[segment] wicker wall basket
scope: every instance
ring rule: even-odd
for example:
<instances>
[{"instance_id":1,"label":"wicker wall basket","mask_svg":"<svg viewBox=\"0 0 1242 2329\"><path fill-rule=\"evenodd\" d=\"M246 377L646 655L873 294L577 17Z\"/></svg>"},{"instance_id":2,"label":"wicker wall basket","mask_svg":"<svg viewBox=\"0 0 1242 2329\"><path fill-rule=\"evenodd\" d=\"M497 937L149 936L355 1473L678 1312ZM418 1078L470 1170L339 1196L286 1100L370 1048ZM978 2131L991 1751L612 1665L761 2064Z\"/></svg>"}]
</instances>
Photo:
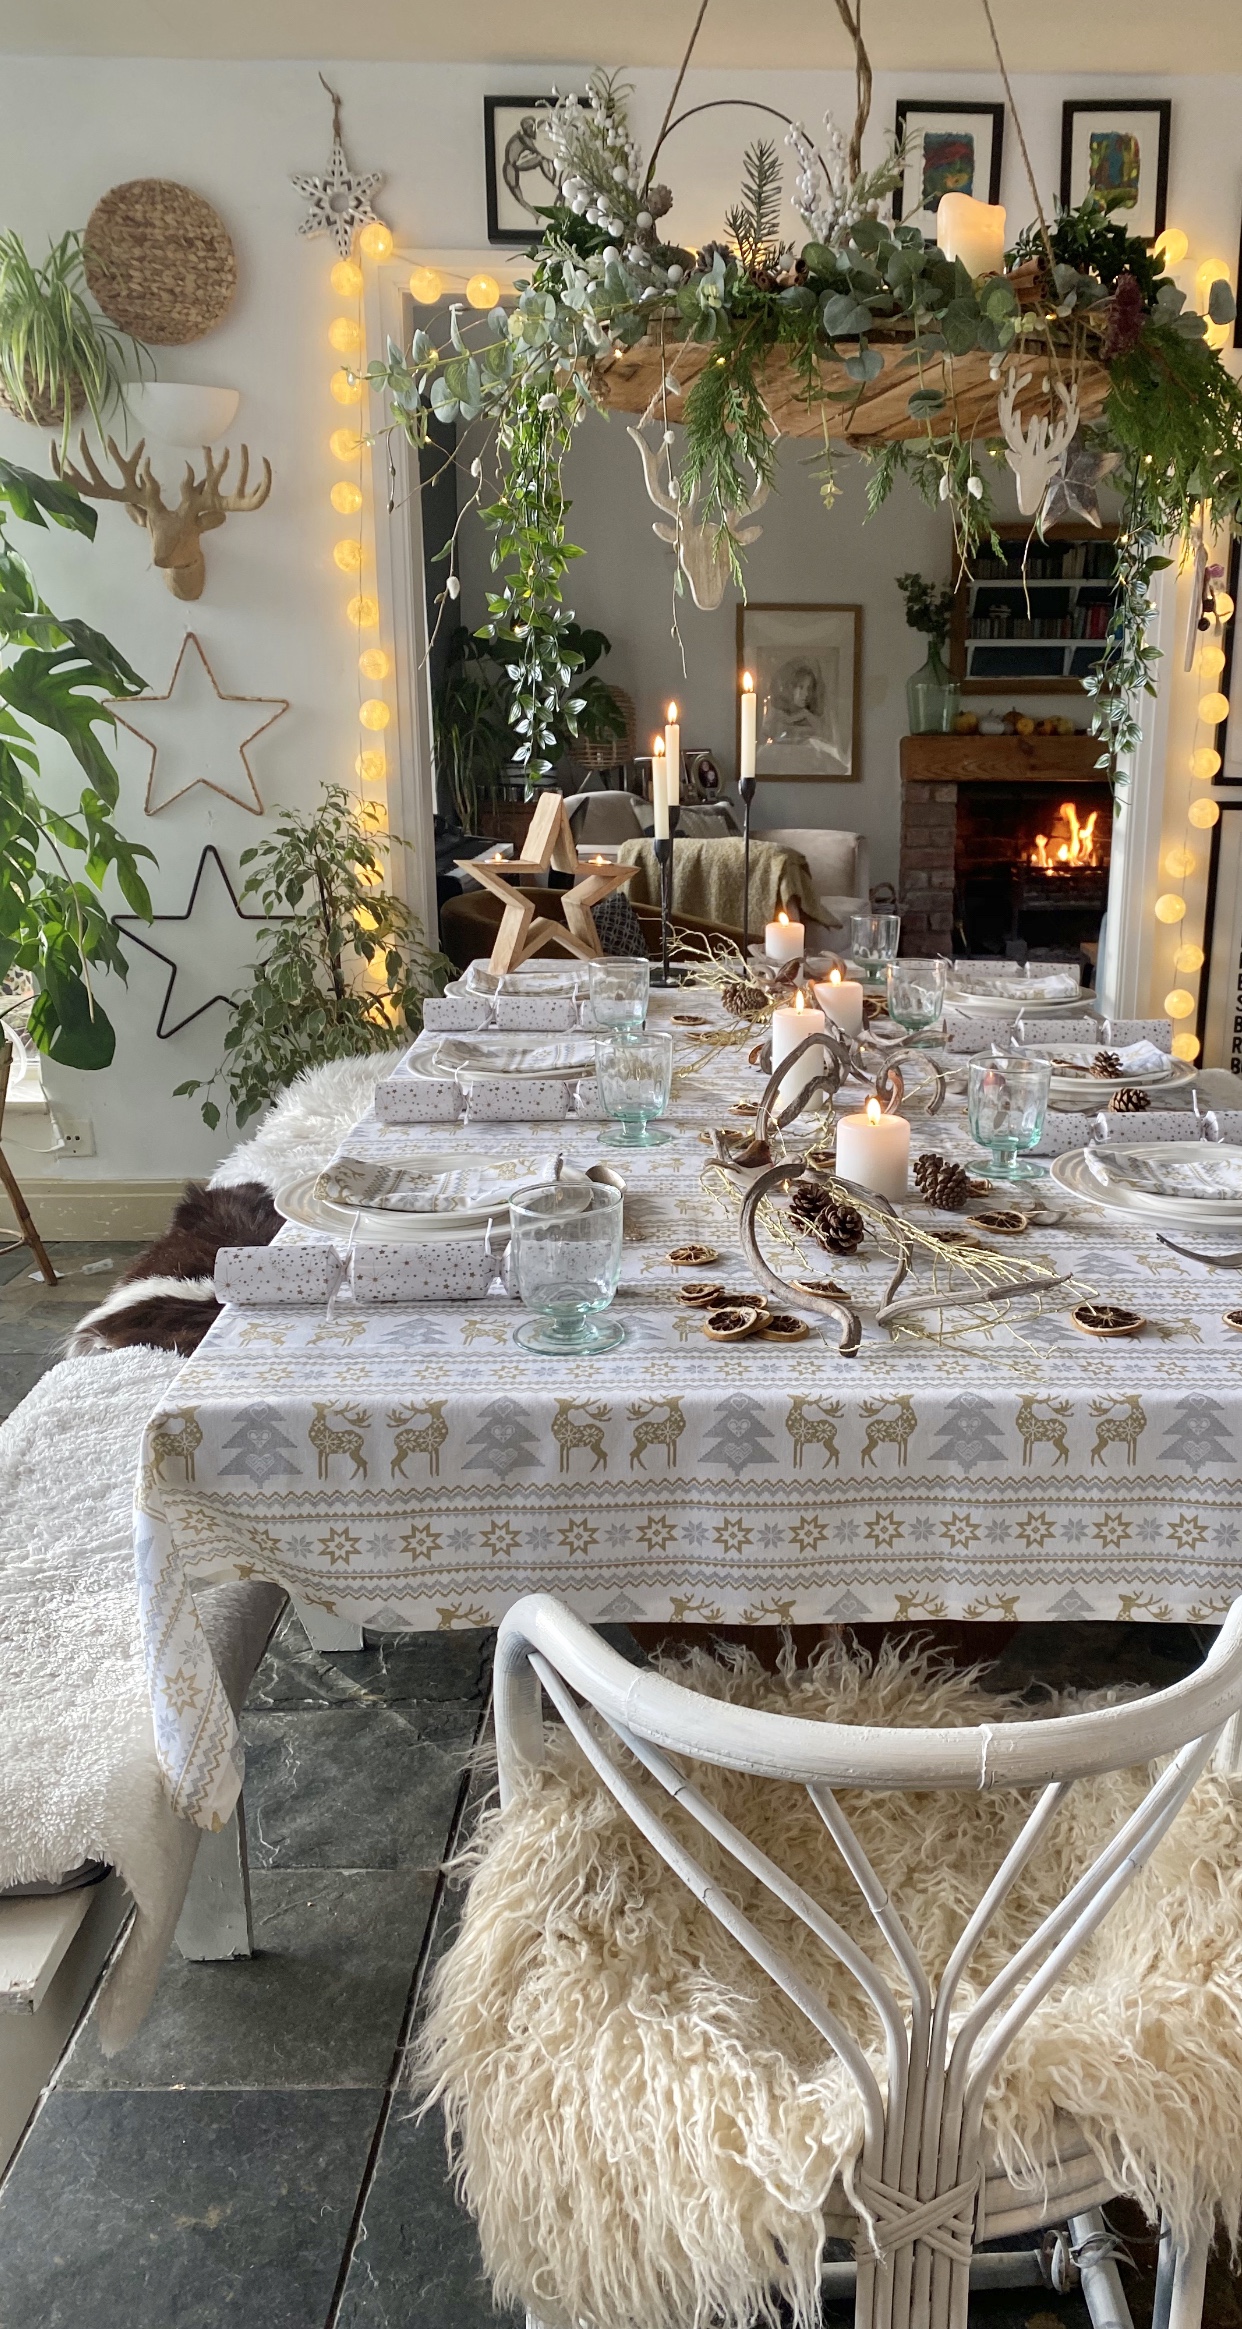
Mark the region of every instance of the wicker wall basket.
<instances>
[{"instance_id":1,"label":"wicker wall basket","mask_svg":"<svg viewBox=\"0 0 1242 2329\"><path fill-rule=\"evenodd\" d=\"M142 178L113 188L94 206L85 233L85 270L88 287L105 315L122 330L155 345L182 345L200 338L221 323L237 291L237 261L233 242L220 216L202 197L175 182Z\"/></svg>"},{"instance_id":2,"label":"wicker wall basket","mask_svg":"<svg viewBox=\"0 0 1242 2329\"><path fill-rule=\"evenodd\" d=\"M26 402L20 405L4 385L0 383L0 406L20 420L44 428L61 428L65 417L63 399L54 399L45 391L29 386ZM75 372L70 379L70 418L80 411L85 401L80 379ZM26 379L29 385L30 376L27 372Z\"/></svg>"},{"instance_id":3,"label":"wicker wall basket","mask_svg":"<svg viewBox=\"0 0 1242 2329\"><path fill-rule=\"evenodd\" d=\"M570 744L568 756L575 766L587 773L600 773L628 763L634 756L636 745L636 711L633 699L626 690L608 681L607 686L625 720L625 730L621 736L598 743L578 739Z\"/></svg>"}]
</instances>

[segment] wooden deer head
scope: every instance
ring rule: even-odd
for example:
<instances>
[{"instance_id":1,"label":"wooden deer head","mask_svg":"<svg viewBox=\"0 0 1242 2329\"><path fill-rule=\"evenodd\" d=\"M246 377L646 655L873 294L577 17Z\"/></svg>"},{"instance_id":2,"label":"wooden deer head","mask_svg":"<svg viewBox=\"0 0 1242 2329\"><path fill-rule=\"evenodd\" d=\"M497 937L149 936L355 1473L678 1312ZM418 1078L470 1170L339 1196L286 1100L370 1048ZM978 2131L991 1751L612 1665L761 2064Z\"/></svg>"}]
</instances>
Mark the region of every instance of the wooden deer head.
<instances>
[{"instance_id":1,"label":"wooden deer head","mask_svg":"<svg viewBox=\"0 0 1242 2329\"><path fill-rule=\"evenodd\" d=\"M698 491L688 503L683 497L682 486L667 455L672 442L671 431L666 430L658 448L653 449L641 434L641 426L627 429L641 454L647 491L654 506L666 513L669 523L654 522L652 530L661 539L674 545L696 606L707 612L719 608L732 570L730 539L743 547L758 538L763 528L743 524L768 499L769 485L759 478L745 510L729 513L724 527L702 516ZM661 482L658 465L663 454L666 458L667 484Z\"/></svg>"},{"instance_id":2,"label":"wooden deer head","mask_svg":"<svg viewBox=\"0 0 1242 2329\"><path fill-rule=\"evenodd\" d=\"M122 502L135 522L145 527L152 542L152 564L163 572L168 586L180 600L197 600L202 594L207 573L200 537L206 531L224 524L227 513L259 509L271 493L272 473L265 458L261 481L248 491L249 448L242 446L237 491L224 493L220 487L231 456L226 449L215 463L208 447L203 448L205 474L198 479L188 462L178 505L169 509L141 441L127 458L109 437L106 448L121 477L115 483L102 472L83 435L79 447L82 469L52 450L56 473L87 498Z\"/></svg>"}]
</instances>

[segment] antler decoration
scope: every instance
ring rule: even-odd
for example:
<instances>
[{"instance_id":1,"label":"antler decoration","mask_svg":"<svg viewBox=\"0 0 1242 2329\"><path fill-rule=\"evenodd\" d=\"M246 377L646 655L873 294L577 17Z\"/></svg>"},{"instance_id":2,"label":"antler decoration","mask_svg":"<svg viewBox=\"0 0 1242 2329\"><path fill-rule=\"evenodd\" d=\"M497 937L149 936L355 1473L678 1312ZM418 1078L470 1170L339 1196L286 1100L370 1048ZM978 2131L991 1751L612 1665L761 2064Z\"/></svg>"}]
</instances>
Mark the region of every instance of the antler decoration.
<instances>
[{"instance_id":1,"label":"antler decoration","mask_svg":"<svg viewBox=\"0 0 1242 2329\"><path fill-rule=\"evenodd\" d=\"M1017 396L1033 377L1029 370L1017 376L1011 368L998 398L998 420L1007 447L1006 460L1016 477L1019 510L1030 517L1039 511L1047 491L1062 468L1065 455L1079 428L1080 412L1077 389L1056 381L1053 389L1063 408L1059 420L1036 412L1025 425L1017 409Z\"/></svg>"},{"instance_id":2,"label":"antler decoration","mask_svg":"<svg viewBox=\"0 0 1242 2329\"><path fill-rule=\"evenodd\" d=\"M754 490L743 511L728 512L724 527L702 516L699 491L687 502L668 455L673 433L666 428L658 448L651 447L641 433L641 426L629 426L628 433L640 451L649 499L671 522L654 521L652 529L658 538L674 546L696 607L711 612L720 606L731 571L731 542L744 547L758 538L763 528L744 524L767 500L771 484L757 476ZM662 455L666 457L668 484L662 483L658 466Z\"/></svg>"},{"instance_id":3,"label":"antler decoration","mask_svg":"<svg viewBox=\"0 0 1242 2329\"><path fill-rule=\"evenodd\" d=\"M146 528L152 542L152 564L163 572L168 586L181 601L200 598L207 578L200 535L223 524L227 514L258 509L267 501L273 483L270 463L264 458L261 478L252 488L249 483L249 451L243 444L236 491L221 490L231 456L227 448L215 462L209 448L203 447L204 475L197 479L192 463L187 463L177 508L167 506L141 439L132 454L124 457L111 437L106 449L120 476L111 480L101 469L83 434L79 444L80 468L52 448L56 474L86 498L122 502L134 522Z\"/></svg>"},{"instance_id":4,"label":"antler decoration","mask_svg":"<svg viewBox=\"0 0 1242 2329\"><path fill-rule=\"evenodd\" d=\"M928 1115L938 1112L947 1091L944 1076L926 1054L905 1048L884 1058L874 1077L866 1063L866 1039L853 1042L822 1033L810 1035L783 1059L778 1069L772 1074L761 1099L755 1125L755 1141L766 1141L773 1130L782 1131L795 1120L818 1094L834 1100L842 1084L852 1078L874 1083L875 1094L885 1114L900 1106L908 1091L900 1062L917 1067L930 1079L930 1095L924 1103ZM825 1070L808 1080L784 1108L778 1108L780 1090L793 1066L814 1050L822 1050L826 1058Z\"/></svg>"}]
</instances>

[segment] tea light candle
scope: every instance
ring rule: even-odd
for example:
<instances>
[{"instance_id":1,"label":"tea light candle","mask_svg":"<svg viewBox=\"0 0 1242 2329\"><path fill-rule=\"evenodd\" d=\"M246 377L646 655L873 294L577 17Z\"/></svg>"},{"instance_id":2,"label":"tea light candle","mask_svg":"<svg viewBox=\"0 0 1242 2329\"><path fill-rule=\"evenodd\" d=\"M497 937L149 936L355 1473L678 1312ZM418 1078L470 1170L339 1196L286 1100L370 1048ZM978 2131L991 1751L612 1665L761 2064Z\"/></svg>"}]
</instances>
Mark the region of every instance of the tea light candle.
<instances>
[{"instance_id":1,"label":"tea light candle","mask_svg":"<svg viewBox=\"0 0 1242 2329\"><path fill-rule=\"evenodd\" d=\"M861 982L844 978L839 970L833 969L826 980L813 983L813 992L827 1019L847 1037L855 1037L863 1031L863 988Z\"/></svg>"},{"instance_id":2,"label":"tea light candle","mask_svg":"<svg viewBox=\"0 0 1242 2329\"><path fill-rule=\"evenodd\" d=\"M757 701L751 672L744 672L741 682L739 751L739 782L746 782L755 779L757 727Z\"/></svg>"},{"instance_id":3,"label":"tea light candle","mask_svg":"<svg viewBox=\"0 0 1242 2329\"><path fill-rule=\"evenodd\" d=\"M669 807L677 807L680 802L681 751L678 707L675 701L668 704L664 736L664 745Z\"/></svg>"},{"instance_id":4,"label":"tea light candle","mask_svg":"<svg viewBox=\"0 0 1242 2329\"><path fill-rule=\"evenodd\" d=\"M836 1144L836 1170L840 1176L896 1203L907 1196L910 1147L910 1124L903 1117L883 1113L878 1099L870 1098L863 1113L845 1116L838 1121Z\"/></svg>"},{"instance_id":5,"label":"tea light candle","mask_svg":"<svg viewBox=\"0 0 1242 2329\"><path fill-rule=\"evenodd\" d=\"M1004 268L1006 212L1004 205L989 205L963 193L949 193L941 196L936 212L936 242L947 258L960 260L972 278L1002 273Z\"/></svg>"},{"instance_id":6,"label":"tea light candle","mask_svg":"<svg viewBox=\"0 0 1242 2329\"><path fill-rule=\"evenodd\" d=\"M776 920L765 925L765 954L769 962L780 964L800 959L804 951L805 941L805 928L803 922L791 920L787 912L783 909L778 912Z\"/></svg>"},{"instance_id":7,"label":"tea light candle","mask_svg":"<svg viewBox=\"0 0 1242 2329\"><path fill-rule=\"evenodd\" d=\"M784 1059L807 1038L824 1033L825 1017L823 1010L807 1006L803 991L798 989L793 1007L778 1007L772 1015L772 1054L773 1072L779 1069ZM814 1077L823 1072L823 1050L817 1045L800 1059L783 1079L779 1091L779 1105L783 1107L791 1103Z\"/></svg>"},{"instance_id":8,"label":"tea light candle","mask_svg":"<svg viewBox=\"0 0 1242 2329\"><path fill-rule=\"evenodd\" d=\"M664 738L658 735L653 739L652 756L652 792L654 817L653 838L657 840L669 839L669 799L667 769Z\"/></svg>"}]
</instances>

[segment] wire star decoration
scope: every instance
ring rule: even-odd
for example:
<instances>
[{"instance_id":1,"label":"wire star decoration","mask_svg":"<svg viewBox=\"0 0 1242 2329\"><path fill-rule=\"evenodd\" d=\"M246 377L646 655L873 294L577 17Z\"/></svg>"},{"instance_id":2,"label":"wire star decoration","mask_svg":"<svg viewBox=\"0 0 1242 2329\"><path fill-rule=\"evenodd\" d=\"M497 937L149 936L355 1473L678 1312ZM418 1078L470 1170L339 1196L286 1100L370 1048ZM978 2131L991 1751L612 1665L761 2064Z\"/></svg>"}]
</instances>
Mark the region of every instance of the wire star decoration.
<instances>
[{"instance_id":1,"label":"wire star decoration","mask_svg":"<svg viewBox=\"0 0 1242 2329\"><path fill-rule=\"evenodd\" d=\"M378 218L369 198L383 180L383 172L358 173L350 171L342 143L340 125L341 99L329 89L333 102L333 146L328 170L321 176L295 174L290 182L308 200L309 208L298 229L301 236L333 235L340 258L349 258L356 229Z\"/></svg>"}]
</instances>

